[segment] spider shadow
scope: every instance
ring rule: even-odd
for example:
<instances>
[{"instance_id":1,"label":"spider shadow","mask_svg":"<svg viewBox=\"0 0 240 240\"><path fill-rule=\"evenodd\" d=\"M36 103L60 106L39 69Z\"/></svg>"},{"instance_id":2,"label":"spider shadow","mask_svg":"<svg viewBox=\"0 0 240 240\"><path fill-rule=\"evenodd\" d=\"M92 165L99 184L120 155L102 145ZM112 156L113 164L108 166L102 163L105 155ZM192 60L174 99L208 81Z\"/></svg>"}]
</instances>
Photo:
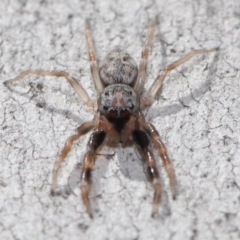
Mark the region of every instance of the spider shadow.
<instances>
[{"instance_id":1,"label":"spider shadow","mask_svg":"<svg viewBox=\"0 0 240 240\"><path fill-rule=\"evenodd\" d=\"M115 165L111 170L110 176L113 174L117 174L116 172L120 171L120 174L130 180L144 183L148 182L148 177L146 173L145 165L143 161L142 157L136 148L133 144L130 143L126 146L107 146L103 153L102 151L97 155L96 159L92 174L92 182L90 194L90 198L95 212L98 212L98 203L97 199L101 199L105 191L104 190L101 183L101 179L106 178L108 170L111 161L115 161ZM74 168L69 175L68 182L66 185L60 186L56 193L56 194L66 198L71 194L78 195L80 191L80 180L82 164L78 162ZM168 195L166 191L164 186L166 185L160 176L160 181L163 187L161 207L159 216L166 216L170 214L170 208L169 204ZM161 164L157 163L159 171L161 176L161 169L159 165ZM116 186L117 190L120 186ZM111 181L111 177L110 179L107 181ZM151 185L149 182L149 188ZM146 187L146 193L148 192ZM125 188L127 186L122 186ZM115 189L110 189L113 191ZM78 192L77 194L76 188Z\"/></svg>"},{"instance_id":2,"label":"spider shadow","mask_svg":"<svg viewBox=\"0 0 240 240\"><path fill-rule=\"evenodd\" d=\"M147 183L146 189L145 193L149 193L149 187L152 191L149 203L151 206L153 197L153 189L152 184L150 181L150 177L148 174L147 167L145 161L138 148L130 141L127 146L124 146L118 151L117 156L120 170L122 175L123 175L130 180L140 182ZM163 166L162 165L158 155L154 150L153 152L156 160L157 168L159 172L159 179L162 186L161 201L159 208L159 212L158 216L165 216L170 215L170 208L168 196L166 189L166 183L168 186L168 178L166 179L163 178L162 171ZM148 194L142 198L143 202L144 200Z\"/></svg>"}]
</instances>

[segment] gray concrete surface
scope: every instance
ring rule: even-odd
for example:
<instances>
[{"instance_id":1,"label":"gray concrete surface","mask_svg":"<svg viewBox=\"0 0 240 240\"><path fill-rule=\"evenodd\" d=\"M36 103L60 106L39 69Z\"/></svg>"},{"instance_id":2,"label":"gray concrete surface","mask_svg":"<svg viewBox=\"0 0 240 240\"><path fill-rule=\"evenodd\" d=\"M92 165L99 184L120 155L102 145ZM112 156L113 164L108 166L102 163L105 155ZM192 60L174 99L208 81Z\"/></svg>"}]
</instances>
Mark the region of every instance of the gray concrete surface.
<instances>
[{"instance_id":1,"label":"gray concrete surface","mask_svg":"<svg viewBox=\"0 0 240 240\"><path fill-rule=\"evenodd\" d=\"M162 239L187 240L194 239L216 239L227 240L240 238L240 154L239 150L240 130L239 58L240 54L240 4L237 0L221 1L177 1L135 1L80 1L75 0L41 1L6 1L0 2L0 55L1 83L27 69L52 69L68 71L82 83L92 97L96 97L90 73L84 35L84 20L90 18L98 59L102 59L107 52L117 45L125 47L138 62L148 26L156 16L159 20L149 57L148 71L146 88L153 80L161 68L194 49L220 47L219 53L198 56L169 74L153 106L144 113L147 119L155 125L167 147L175 169L178 182L178 197L174 202L171 198L168 179L160 161L159 165L164 191L162 203L159 209L159 216L152 220L150 216L153 191L145 176L140 158L135 149L130 147L111 149L106 148L98 158L94 169L91 199L94 211L94 220L89 219L79 195L78 183L79 165L84 154L89 135L81 138L74 146L61 169L57 183L62 187L70 186L73 193L67 197L50 197L51 172L55 158L67 139L81 123L91 119L94 112L85 106L64 79L48 77L30 76L10 86L11 90L1 85L0 103L0 239L7 239L137 239L141 240Z\"/></svg>"}]
</instances>

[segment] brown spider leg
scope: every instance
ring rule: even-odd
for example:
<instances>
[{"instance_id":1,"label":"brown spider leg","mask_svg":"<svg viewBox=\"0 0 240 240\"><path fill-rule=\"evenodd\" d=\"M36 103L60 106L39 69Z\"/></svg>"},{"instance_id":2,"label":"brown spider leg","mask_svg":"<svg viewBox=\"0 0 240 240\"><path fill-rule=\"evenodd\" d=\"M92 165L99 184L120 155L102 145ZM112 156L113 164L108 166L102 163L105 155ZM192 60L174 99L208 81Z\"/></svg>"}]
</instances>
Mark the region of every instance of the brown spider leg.
<instances>
[{"instance_id":1,"label":"brown spider leg","mask_svg":"<svg viewBox=\"0 0 240 240\"><path fill-rule=\"evenodd\" d=\"M206 50L207 49L194 50L183 57L164 68L159 74L155 80L150 88L144 95L141 102L141 109L142 109L151 104L154 100L156 94L160 88L163 81L167 75L168 72L174 69L180 65L184 63L194 56L198 54L204 54L213 52L217 50L217 48L212 48L214 49Z\"/></svg>"},{"instance_id":2,"label":"brown spider leg","mask_svg":"<svg viewBox=\"0 0 240 240\"><path fill-rule=\"evenodd\" d=\"M88 145L88 151L85 156L83 162L83 167L81 177L81 193L83 201L87 209L88 214L92 219L92 212L90 203L89 199L89 195L91 180L91 175L92 169L95 159L96 152L98 147L102 144L104 140L106 135L106 131L96 130L91 136Z\"/></svg>"},{"instance_id":3,"label":"brown spider leg","mask_svg":"<svg viewBox=\"0 0 240 240\"><path fill-rule=\"evenodd\" d=\"M132 133L133 139L138 146L143 156L145 164L147 165L147 172L153 185L154 189L154 194L152 212L152 216L154 216L157 212L159 204L161 200L161 186L159 178L159 174L157 169L156 162L154 158L153 154L148 148L149 144L149 140L147 135L144 131L140 130L134 130Z\"/></svg>"},{"instance_id":4,"label":"brown spider leg","mask_svg":"<svg viewBox=\"0 0 240 240\"><path fill-rule=\"evenodd\" d=\"M140 95L142 92L145 81L146 71L147 60L148 56L149 50L150 45L153 38L156 22L153 22L150 26L148 31L148 35L144 46L143 48L140 62L139 67L137 80L135 84L134 88L138 95Z\"/></svg>"},{"instance_id":5,"label":"brown spider leg","mask_svg":"<svg viewBox=\"0 0 240 240\"><path fill-rule=\"evenodd\" d=\"M98 93L102 92L103 88L103 86L99 76L99 72L97 63L94 49L93 42L90 25L88 21L86 19L85 26L85 35L88 49L89 53L89 57L91 69L92 76L94 81L95 87Z\"/></svg>"},{"instance_id":6,"label":"brown spider leg","mask_svg":"<svg viewBox=\"0 0 240 240\"><path fill-rule=\"evenodd\" d=\"M80 137L85 134L92 130L95 127L96 123L95 124L96 118L95 119L95 120L92 122L87 122L83 123L80 127L77 128L77 134L70 136L67 140L62 150L54 163L54 166L52 174L52 178L51 193L53 196L55 193L55 191L57 180L58 171L61 164L64 160L67 155L71 149L74 140L75 142Z\"/></svg>"},{"instance_id":7,"label":"brown spider leg","mask_svg":"<svg viewBox=\"0 0 240 240\"><path fill-rule=\"evenodd\" d=\"M168 175L170 182L170 187L172 194L174 200L176 197L176 181L175 172L171 161L167 153L167 150L164 144L161 140L159 134L155 128L152 124L147 122L142 118L139 122L140 122L140 124L150 137L152 142L153 142L154 147L156 148L163 162L164 167Z\"/></svg>"},{"instance_id":8,"label":"brown spider leg","mask_svg":"<svg viewBox=\"0 0 240 240\"><path fill-rule=\"evenodd\" d=\"M4 82L5 85L19 80L30 74L34 74L47 76L64 77L65 77L79 96L87 106L95 108L97 107L97 102L90 99L90 98L87 93L81 85L75 78L71 77L69 73L62 71L57 71L39 70L28 70L22 72L16 77L12 79L10 79Z\"/></svg>"}]
</instances>

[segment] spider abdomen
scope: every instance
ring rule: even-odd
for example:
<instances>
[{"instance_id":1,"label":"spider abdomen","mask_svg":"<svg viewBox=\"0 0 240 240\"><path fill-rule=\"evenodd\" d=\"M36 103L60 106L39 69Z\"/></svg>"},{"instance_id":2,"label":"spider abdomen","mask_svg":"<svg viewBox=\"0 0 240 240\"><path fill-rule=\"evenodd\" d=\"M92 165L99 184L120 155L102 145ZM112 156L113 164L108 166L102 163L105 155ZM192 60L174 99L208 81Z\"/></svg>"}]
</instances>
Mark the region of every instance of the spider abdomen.
<instances>
[{"instance_id":1,"label":"spider abdomen","mask_svg":"<svg viewBox=\"0 0 240 240\"><path fill-rule=\"evenodd\" d=\"M106 56L101 62L99 68L99 75L101 80L105 86L121 83L121 84L125 84L131 86L133 86L136 80L138 72L138 68L136 63L134 59L127 53L121 49L120 48L116 48L109 52Z\"/></svg>"}]
</instances>

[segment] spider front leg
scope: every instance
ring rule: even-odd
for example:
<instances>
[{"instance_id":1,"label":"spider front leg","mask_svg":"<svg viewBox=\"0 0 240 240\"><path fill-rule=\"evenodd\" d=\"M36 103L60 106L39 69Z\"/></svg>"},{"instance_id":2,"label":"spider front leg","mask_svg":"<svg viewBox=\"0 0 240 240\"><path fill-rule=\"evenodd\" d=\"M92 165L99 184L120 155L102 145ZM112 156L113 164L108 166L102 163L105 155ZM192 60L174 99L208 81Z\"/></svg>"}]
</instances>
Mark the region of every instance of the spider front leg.
<instances>
[{"instance_id":1,"label":"spider front leg","mask_svg":"<svg viewBox=\"0 0 240 240\"><path fill-rule=\"evenodd\" d=\"M96 101L92 101L85 90L84 89L79 82L68 73L63 71L57 71L39 70L28 70L21 73L16 77L12 79L5 81L4 84L6 85L13 82L17 81L23 78L28 75L32 74L48 76L63 77L65 77L67 80L71 85L76 92L86 105L90 107L95 108L97 107L97 103Z\"/></svg>"},{"instance_id":2,"label":"spider front leg","mask_svg":"<svg viewBox=\"0 0 240 240\"><path fill-rule=\"evenodd\" d=\"M147 167L147 172L153 185L154 189L154 194L152 212L152 216L154 216L157 212L159 204L161 200L161 186L159 178L159 174L157 169L156 162L154 158L153 153L149 150L148 145L149 147L149 142L147 134L144 131L140 130L134 130L132 134L134 142L139 146L140 151L143 156L144 161Z\"/></svg>"},{"instance_id":3,"label":"spider front leg","mask_svg":"<svg viewBox=\"0 0 240 240\"><path fill-rule=\"evenodd\" d=\"M85 134L92 130L96 124L96 117L95 120L92 122L87 122L82 124L77 130L77 134L70 136L66 142L63 149L62 150L56 160L54 164L54 166L52 176L51 195L55 195L56 193L55 188L56 190L57 177L59 168L61 164L64 160L71 149L74 140L75 142L80 137Z\"/></svg>"},{"instance_id":4,"label":"spider front leg","mask_svg":"<svg viewBox=\"0 0 240 240\"><path fill-rule=\"evenodd\" d=\"M174 69L180 65L181 65L187 61L191 58L198 54L204 54L213 52L217 50L219 48L212 48L214 49L206 50L207 49L194 50L183 57L164 68L159 74L148 91L143 95L141 102L141 109L143 109L147 106L152 104L154 100L156 94L160 88L163 81L167 75L168 72Z\"/></svg>"},{"instance_id":5,"label":"spider front leg","mask_svg":"<svg viewBox=\"0 0 240 240\"><path fill-rule=\"evenodd\" d=\"M89 195L91 180L91 175L92 169L95 159L96 152L98 147L102 144L104 140L106 135L106 131L96 130L91 136L88 145L88 151L84 157L83 166L81 177L81 184L80 189L81 187L81 193L83 201L87 209L88 214L92 219L92 212L90 203L89 199Z\"/></svg>"}]
</instances>

